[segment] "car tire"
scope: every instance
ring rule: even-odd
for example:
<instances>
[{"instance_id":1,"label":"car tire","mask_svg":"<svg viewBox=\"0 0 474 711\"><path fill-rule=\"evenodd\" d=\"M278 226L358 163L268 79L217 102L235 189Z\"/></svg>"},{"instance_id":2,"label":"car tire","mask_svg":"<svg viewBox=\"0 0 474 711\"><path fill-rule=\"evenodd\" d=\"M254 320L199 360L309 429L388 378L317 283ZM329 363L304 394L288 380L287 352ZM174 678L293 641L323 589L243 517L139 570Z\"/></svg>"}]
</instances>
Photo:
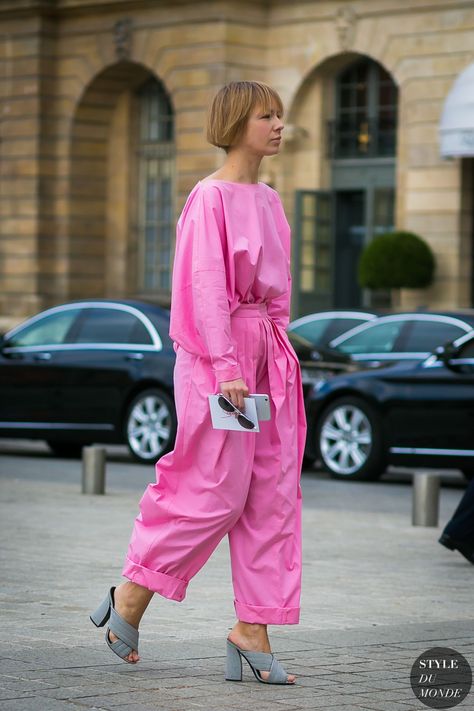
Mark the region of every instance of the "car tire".
<instances>
[{"instance_id":1,"label":"car tire","mask_svg":"<svg viewBox=\"0 0 474 711\"><path fill-rule=\"evenodd\" d=\"M316 430L316 443L318 454L323 469L336 479L367 481L379 479L386 467L387 456L380 416L373 406L361 398L348 396L339 398L329 404L318 419Z\"/></svg>"},{"instance_id":2,"label":"car tire","mask_svg":"<svg viewBox=\"0 0 474 711\"><path fill-rule=\"evenodd\" d=\"M124 424L124 433L126 442L133 457L138 461L146 463L157 460L164 454L171 450L175 440L177 425L175 406L173 401L167 393L158 388L149 388L138 393L130 403L127 409Z\"/></svg>"},{"instance_id":3,"label":"car tire","mask_svg":"<svg viewBox=\"0 0 474 711\"><path fill-rule=\"evenodd\" d=\"M54 454L56 456L60 458L71 459L80 459L82 456L82 448L86 445L76 443L66 442L62 442L48 441L47 444Z\"/></svg>"}]
</instances>

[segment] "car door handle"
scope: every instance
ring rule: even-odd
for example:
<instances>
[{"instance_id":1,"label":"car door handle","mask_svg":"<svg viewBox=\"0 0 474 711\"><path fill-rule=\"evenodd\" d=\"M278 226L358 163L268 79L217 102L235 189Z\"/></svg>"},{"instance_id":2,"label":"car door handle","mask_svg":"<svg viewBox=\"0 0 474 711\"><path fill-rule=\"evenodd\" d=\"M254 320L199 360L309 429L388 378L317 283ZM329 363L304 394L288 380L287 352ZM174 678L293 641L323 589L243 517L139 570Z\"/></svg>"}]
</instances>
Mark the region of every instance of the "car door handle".
<instances>
[{"instance_id":1,"label":"car door handle","mask_svg":"<svg viewBox=\"0 0 474 711\"><path fill-rule=\"evenodd\" d=\"M34 355L34 360L39 361L50 361L52 356L51 353L45 352L41 352L43 353L38 353Z\"/></svg>"},{"instance_id":2,"label":"car door handle","mask_svg":"<svg viewBox=\"0 0 474 711\"><path fill-rule=\"evenodd\" d=\"M138 361L143 360L144 356L143 353L137 352L131 352L133 353L129 353L125 356L126 360L136 360Z\"/></svg>"}]
</instances>

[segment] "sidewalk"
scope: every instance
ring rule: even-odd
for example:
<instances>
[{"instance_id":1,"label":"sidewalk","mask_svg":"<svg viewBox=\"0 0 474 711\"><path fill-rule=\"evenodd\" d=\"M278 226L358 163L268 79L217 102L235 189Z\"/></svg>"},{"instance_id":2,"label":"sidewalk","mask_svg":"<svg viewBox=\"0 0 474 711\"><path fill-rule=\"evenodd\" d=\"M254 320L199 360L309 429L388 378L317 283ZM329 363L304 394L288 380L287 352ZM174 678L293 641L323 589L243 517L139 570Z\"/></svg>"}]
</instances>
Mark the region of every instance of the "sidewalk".
<instances>
[{"instance_id":1,"label":"sidewalk","mask_svg":"<svg viewBox=\"0 0 474 711\"><path fill-rule=\"evenodd\" d=\"M112 584L119 584L123 559L143 487L140 479L153 480L153 469L118 461L108 464L106 497L80 495L80 462L69 462L38 456L20 457L5 455L0 459L0 513L2 545L0 710L5 711L133 711L268 711L305 709L335 711L413 711L428 708L415 698L410 685L410 668L420 653L434 646L454 647L474 666L474 638L472 608L473 567L458 554L442 548L436 540L463 493L463 488L442 487L439 528L411 526L411 487L403 483L361 484L335 481L309 473L303 474L304 520L304 561L301 624L268 627L273 650L288 671L298 676L295 687L259 685L246 664L242 684L224 681L225 635L235 622L227 540L223 540L209 561L189 585L187 597L181 604L156 595L144 617L140 631L141 663L131 666L122 662L104 645L104 631L95 629L87 617ZM474 709L473 689L458 709Z\"/></svg>"}]
</instances>

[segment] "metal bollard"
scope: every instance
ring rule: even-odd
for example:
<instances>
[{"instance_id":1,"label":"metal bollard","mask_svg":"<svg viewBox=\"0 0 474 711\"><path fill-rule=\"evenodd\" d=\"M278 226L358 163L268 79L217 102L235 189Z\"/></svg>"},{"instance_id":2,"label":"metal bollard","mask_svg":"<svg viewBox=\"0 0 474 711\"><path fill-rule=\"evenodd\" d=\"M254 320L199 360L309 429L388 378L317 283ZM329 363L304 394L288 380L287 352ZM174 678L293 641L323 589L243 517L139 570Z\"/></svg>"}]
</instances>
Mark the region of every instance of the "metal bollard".
<instances>
[{"instance_id":1,"label":"metal bollard","mask_svg":"<svg viewBox=\"0 0 474 711\"><path fill-rule=\"evenodd\" d=\"M432 526L436 527L438 525L439 507L440 475L424 472L422 473L416 473L413 478L412 518L412 525L425 526Z\"/></svg>"},{"instance_id":2,"label":"metal bollard","mask_svg":"<svg viewBox=\"0 0 474 711\"><path fill-rule=\"evenodd\" d=\"M94 446L87 446L82 448L82 494L105 494L105 449Z\"/></svg>"}]
</instances>

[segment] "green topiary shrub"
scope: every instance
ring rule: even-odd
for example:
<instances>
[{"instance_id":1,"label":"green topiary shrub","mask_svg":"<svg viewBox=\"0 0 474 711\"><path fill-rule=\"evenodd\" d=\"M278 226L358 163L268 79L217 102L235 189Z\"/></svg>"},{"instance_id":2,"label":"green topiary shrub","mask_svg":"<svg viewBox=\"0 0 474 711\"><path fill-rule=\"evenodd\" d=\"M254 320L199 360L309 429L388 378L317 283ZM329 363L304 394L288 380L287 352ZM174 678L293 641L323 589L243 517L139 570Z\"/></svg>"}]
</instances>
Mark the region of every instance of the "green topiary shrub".
<instances>
[{"instance_id":1,"label":"green topiary shrub","mask_svg":"<svg viewBox=\"0 0 474 711\"><path fill-rule=\"evenodd\" d=\"M424 240L415 234L408 232L399 231L378 236L366 246L361 255L358 274L360 286L372 289L411 288L423 288L432 284L435 267L435 260L432 250Z\"/></svg>"}]
</instances>

